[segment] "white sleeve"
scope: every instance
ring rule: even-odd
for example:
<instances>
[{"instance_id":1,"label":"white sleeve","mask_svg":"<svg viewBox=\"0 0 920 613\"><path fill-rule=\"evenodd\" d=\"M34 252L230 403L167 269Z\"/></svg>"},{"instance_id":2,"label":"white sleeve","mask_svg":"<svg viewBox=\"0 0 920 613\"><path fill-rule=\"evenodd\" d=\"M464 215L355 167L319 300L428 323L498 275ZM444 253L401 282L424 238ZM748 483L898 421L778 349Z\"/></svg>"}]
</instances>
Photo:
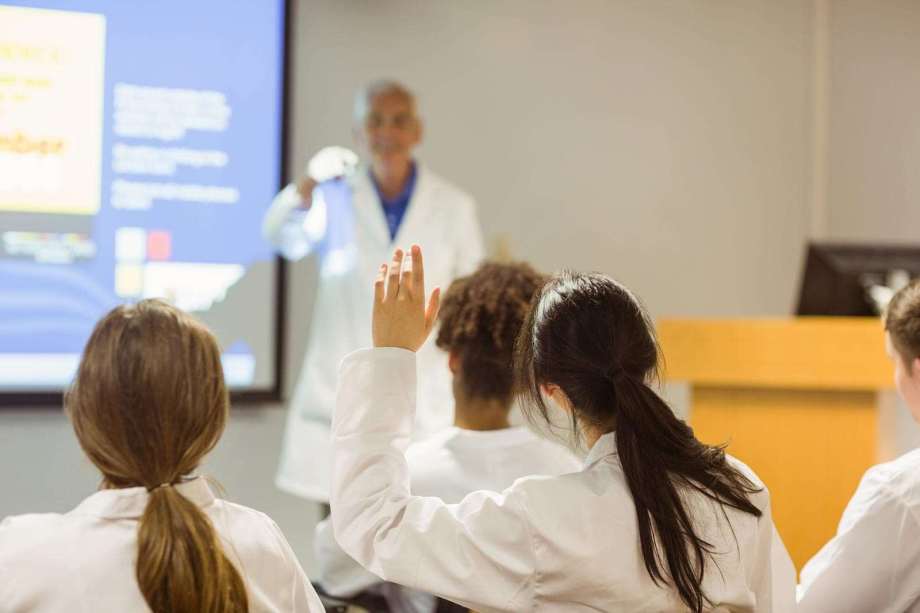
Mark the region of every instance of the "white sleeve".
<instances>
[{"instance_id":1,"label":"white sleeve","mask_svg":"<svg viewBox=\"0 0 920 613\"><path fill-rule=\"evenodd\" d=\"M906 611L920 596L920 527L910 508L893 492L889 491L879 475L869 469L844 513L837 534L803 568L798 593L798 611L813 612L844 612L870 611L877 613Z\"/></svg>"},{"instance_id":2,"label":"white sleeve","mask_svg":"<svg viewBox=\"0 0 920 613\"><path fill-rule=\"evenodd\" d=\"M796 570L791 558L775 526L772 516L770 492L753 471L742 463L730 458L731 463L755 484L763 488L749 498L763 512L757 520L757 533L755 546L750 557L744 559L748 582L756 598L755 610L764 613L788 613L796 610Z\"/></svg>"},{"instance_id":3,"label":"white sleeve","mask_svg":"<svg viewBox=\"0 0 920 613\"><path fill-rule=\"evenodd\" d=\"M366 570L344 552L335 540L330 520L326 519L320 522L316 527L314 539L314 550L319 567L319 575L317 579L324 590L332 596L345 597L352 596L382 582L380 578Z\"/></svg>"},{"instance_id":4,"label":"white sleeve","mask_svg":"<svg viewBox=\"0 0 920 613\"><path fill-rule=\"evenodd\" d=\"M765 504L757 504L764 512L757 520L758 532L755 555L747 570L749 584L756 597L756 611L767 613L784 613L796 610L796 577L794 564L776 529L772 519L768 493L765 488L758 496L764 496L766 500Z\"/></svg>"},{"instance_id":5,"label":"white sleeve","mask_svg":"<svg viewBox=\"0 0 920 613\"><path fill-rule=\"evenodd\" d=\"M293 260L301 259L312 251L325 232L325 209L323 204L317 202L316 194L314 194L314 203L308 211L301 208L302 200L295 183L289 184L276 195L263 219L262 228L263 238L275 247L286 259ZM311 232L306 231L308 227L318 229Z\"/></svg>"},{"instance_id":6,"label":"white sleeve","mask_svg":"<svg viewBox=\"0 0 920 613\"><path fill-rule=\"evenodd\" d=\"M454 277L466 276L474 272L485 257L485 250L483 237L475 203L471 198L464 197L464 206L459 207L457 226L454 236L458 239L454 247L455 251Z\"/></svg>"},{"instance_id":7,"label":"white sleeve","mask_svg":"<svg viewBox=\"0 0 920 613\"><path fill-rule=\"evenodd\" d=\"M793 562L779 534L771 517L766 520L760 519L769 530L768 540L770 545L770 554L769 558L770 568L769 597L772 611L779 613L796 610L796 570ZM758 594L758 600L762 601L768 594Z\"/></svg>"},{"instance_id":8,"label":"white sleeve","mask_svg":"<svg viewBox=\"0 0 920 613\"><path fill-rule=\"evenodd\" d=\"M473 492L456 505L448 505L436 498L410 496L408 468L404 454L409 442L415 407L416 365L415 354L405 350L386 348L358 351L345 358L340 369L337 406L333 422L333 476L331 500L334 535L344 550L370 571L387 580L437 595L478 610L518 612L533 609L535 558L523 491L513 487L503 493Z\"/></svg>"}]
</instances>

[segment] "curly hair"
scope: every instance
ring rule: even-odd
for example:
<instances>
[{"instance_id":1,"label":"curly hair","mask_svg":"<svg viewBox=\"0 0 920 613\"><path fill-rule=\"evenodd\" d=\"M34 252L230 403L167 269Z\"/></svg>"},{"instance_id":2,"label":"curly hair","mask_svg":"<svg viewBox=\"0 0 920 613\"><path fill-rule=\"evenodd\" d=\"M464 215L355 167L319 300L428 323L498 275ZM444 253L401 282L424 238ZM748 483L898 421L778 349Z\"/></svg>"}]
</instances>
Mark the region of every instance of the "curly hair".
<instances>
[{"instance_id":1,"label":"curly hair","mask_svg":"<svg viewBox=\"0 0 920 613\"><path fill-rule=\"evenodd\" d=\"M516 391L513 369L513 352L516 337L527 315L533 298L548 279L526 263L514 262L509 263L485 262L471 275L457 279L450 286L442 299L439 320L440 325L436 341L438 347L457 356L460 362L460 387L468 398L495 400L510 403Z\"/></svg>"},{"instance_id":2,"label":"curly hair","mask_svg":"<svg viewBox=\"0 0 920 613\"><path fill-rule=\"evenodd\" d=\"M920 353L920 279L916 279L896 293L890 302L886 310L884 320L885 329L890 335L892 343L908 366Z\"/></svg>"}]
</instances>

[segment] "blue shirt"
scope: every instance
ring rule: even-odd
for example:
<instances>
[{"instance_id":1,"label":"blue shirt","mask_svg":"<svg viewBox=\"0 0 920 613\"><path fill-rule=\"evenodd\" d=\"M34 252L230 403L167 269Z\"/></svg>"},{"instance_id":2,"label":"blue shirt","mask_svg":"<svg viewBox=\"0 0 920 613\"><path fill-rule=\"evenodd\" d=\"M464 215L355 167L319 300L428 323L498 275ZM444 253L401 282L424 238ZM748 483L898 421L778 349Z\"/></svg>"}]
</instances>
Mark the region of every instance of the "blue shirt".
<instances>
[{"instance_id":1,"label":"blue shirt","mask_svg":"<svg viewBox=\"0 0 920 613\"><path fill-rule=\"evenodd\" d=\"M395 198L388 199L382 194L379 186L371 170L369 171L372 182L382 206L390 234L391 240L394 240L400 226L404 217L415 188L417 175L415 162L411 164L409 176L403 189Z\"/></svg>"}]
</instances>

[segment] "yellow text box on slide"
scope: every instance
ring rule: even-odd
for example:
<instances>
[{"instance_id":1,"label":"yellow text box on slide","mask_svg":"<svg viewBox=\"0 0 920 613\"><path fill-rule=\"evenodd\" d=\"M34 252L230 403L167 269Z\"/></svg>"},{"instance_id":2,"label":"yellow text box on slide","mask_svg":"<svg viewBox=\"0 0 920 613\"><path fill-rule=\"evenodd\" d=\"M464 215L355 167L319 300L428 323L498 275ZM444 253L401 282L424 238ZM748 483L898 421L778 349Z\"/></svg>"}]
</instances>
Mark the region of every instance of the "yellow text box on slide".
<instances>
[{"instance_id":1,"label":"yellow text box on slide","mask_svg":"<svg viewBox=\"0 0 920 613\"><path fill-rule=\"evenodd\" d=\"M93 215L101 205L102 144L104 107L105 17L97 14L14 7L0 7L0 211Z\"/></svg>"}]
</instances>

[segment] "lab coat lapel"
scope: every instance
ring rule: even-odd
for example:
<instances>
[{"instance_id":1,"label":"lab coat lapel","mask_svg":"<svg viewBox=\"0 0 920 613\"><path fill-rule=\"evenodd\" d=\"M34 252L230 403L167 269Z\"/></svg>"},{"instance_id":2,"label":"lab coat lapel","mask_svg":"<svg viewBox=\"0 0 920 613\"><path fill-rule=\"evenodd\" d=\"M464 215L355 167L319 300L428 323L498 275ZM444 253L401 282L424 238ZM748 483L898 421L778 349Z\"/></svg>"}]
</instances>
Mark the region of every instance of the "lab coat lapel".
<instances>
[{"instance_id":1,"label":"lab coat lapel","mask_svg":"<svg viewBox=\"0 0 920 613\"><path fill-rule=\"evenodd\" d=\"M352 184L354 212L357 223L366 233L366 237L371 240L375 249L387 250L391 242L388 228L379 198L369 176L369 169L362 167L357 170Z\"/></svg>"},{"instance_id":2,"label":"lab coat lapel","mask_svg":"<svg viewBox=\"0 0 920 613\"><path fill-rule=\"evenodd\" d=\"M434 205L432 194L433 192L432 177L422 165L417 162L417 173L416 184L404 217L397 231L394 243L405 248L410 247L404 242L419 242L429 224L427 220L433 211Z\"/></svg>"}]
</instances>

